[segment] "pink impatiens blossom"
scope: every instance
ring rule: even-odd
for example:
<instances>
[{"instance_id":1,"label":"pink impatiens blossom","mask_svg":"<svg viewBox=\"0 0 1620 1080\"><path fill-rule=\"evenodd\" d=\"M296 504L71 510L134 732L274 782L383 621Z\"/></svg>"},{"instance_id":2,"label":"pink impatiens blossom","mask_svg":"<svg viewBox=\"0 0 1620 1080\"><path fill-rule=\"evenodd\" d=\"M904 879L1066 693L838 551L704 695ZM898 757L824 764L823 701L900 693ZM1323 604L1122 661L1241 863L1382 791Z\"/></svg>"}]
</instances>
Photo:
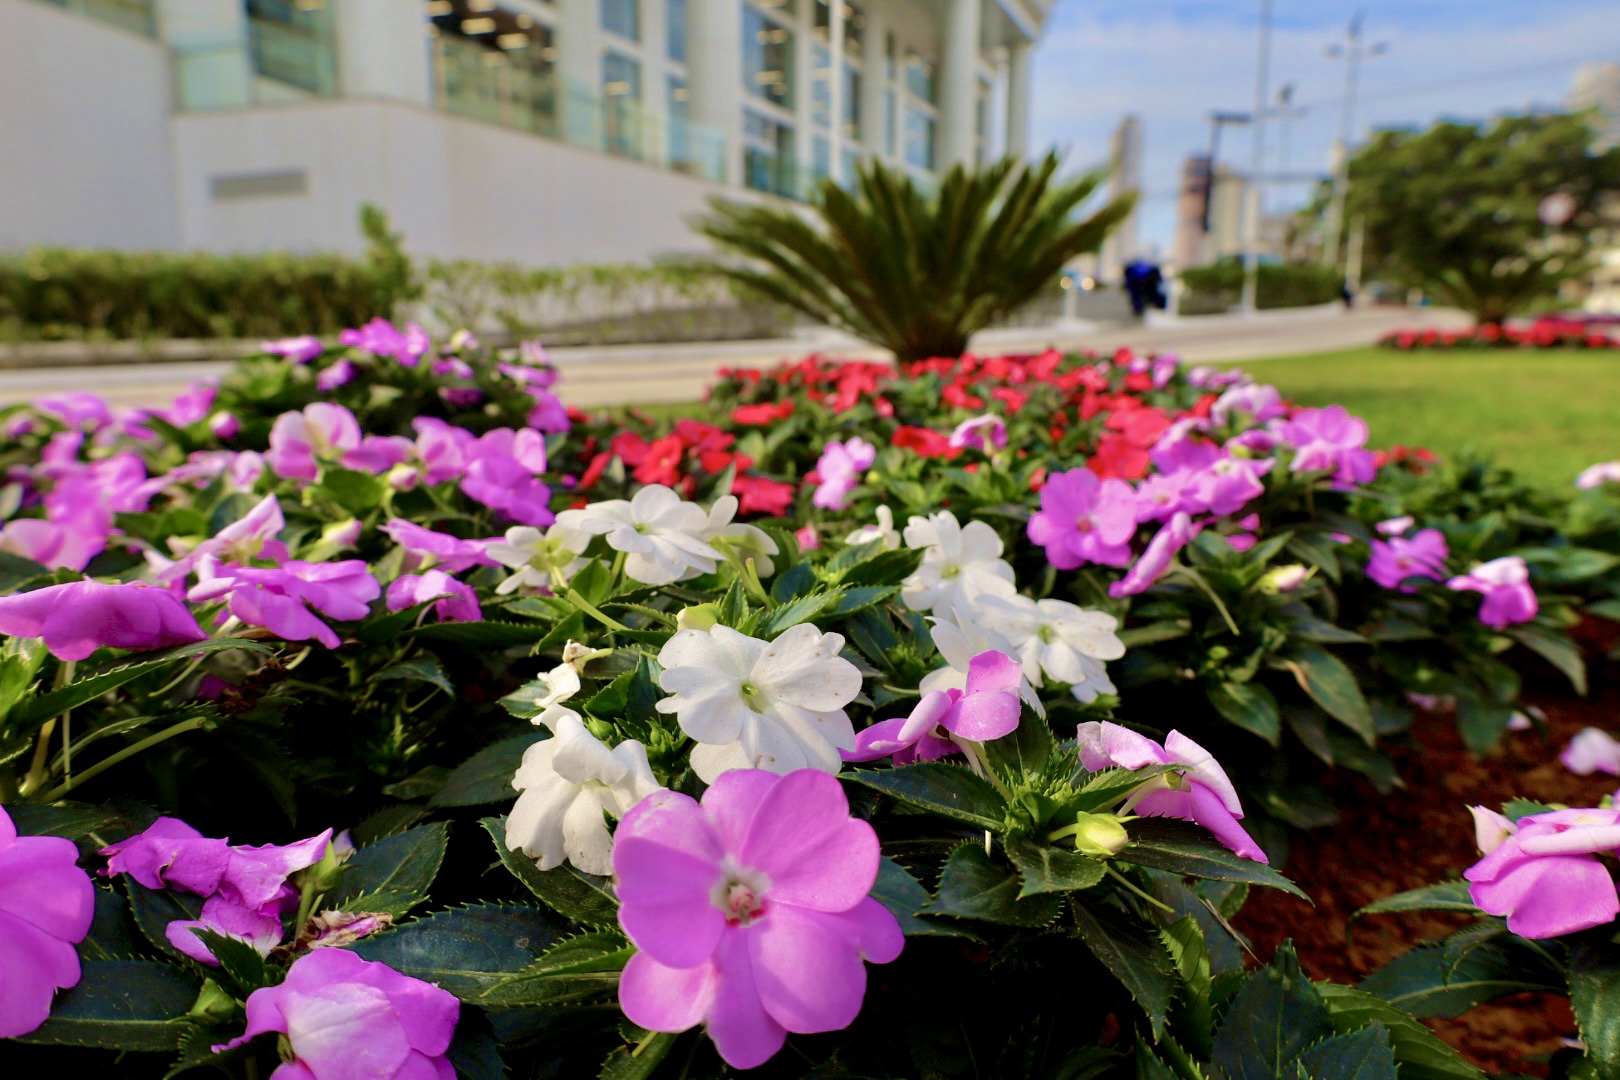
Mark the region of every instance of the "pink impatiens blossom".
<instances>
[{"instance_id":1,"label":"pink impatiens blossom","mask_svg":"<svg viewBox=\"0 0 1620 1080\"><path fill-rule=\"evenodd\" d=\"M1145 782L1127 802L1121 811L1193 821L1212 833L1218 841L1238 855L1266 864L1268 856L1238 823L1244 815L1236 791L1221 766L1199 745L1177 731L1170 731L1163 745L1118 724L1096 721L1079 724L1076 735L1082 765L1091 772L1112 766L1134 770L1160 765L1174 765L1175 769Z\"/></svg>"},{"instance_id":2,"label":"pink impatiens blossom","mask_svg":"<svg viewBox=\"0 0 1620 1080\"><path fill-rule=\"evenodd\" d=\"M431 530L404 519L394 518L379 529L406 550L405 569L412 571L432 567L454 575L473 566L496 566L501 564L487 553L487 543L500 541L463 540L452 535Z\"/></svg>"},{"instance_id":3,"label":"pink impatiens blossom","mask_svg":"<svg viewBox=\"0 0 1620 1080\"><path fill-rule=\"evenodd\" d=\"M359 374L359 368L351 361L345 358L337 361L317 374L315 381L316 388L323 392L329 392L354 380Z\"/></svg>"},{"instance_id":4,"label":"pink impatiens blossom","mask_svg":"<svg viewBox=\"0 0 1620 1080\"><path fill-rule=\"evenodd\" d=\"M734 770L720 775L698 801L671 791L660 791L637 804L618 825L613 854L621 927L639 949L626 966L618 988L621 1007L632 1022L654 1031L679 1032L703 1022L722 1059L736 1069L758 1067L781 1049L788 1033L830 1032L849 1026L859 1013L866 989L865 961L884 964L898 957L904 942L896 918L870 895L880 863L878 838L869 824L851 816L843 789L831 775L808 768L782 776L757 770Z\"/></svg>"},{"instance_id":5,"label":"pink impatiens blossom","mask_svg":"<svg viewBox=\"0 0 1620 1080\"><path fill-rule=\"evenodd\" d=\"M1521 556L1505 556L1476 566L1467 574L1454 577L1447 582L1448 588L1457 591L1474 591L1485 595L1478 616L1480 623L1500 631L1508 625L1532 621L1538 613L1537 598L1529 582L1529 570Z\"/></svg>"},{"instance_id":6,"label":"pink impatiens blossom","mask_svg":"<svg viewBox=\"0 0 1620 1080\"><path fill-rule=\"evenodd\" d=\"M322 355L324 349L319 337L302 336L263 341L259 347L264 353L280 356L296 364L306 364Z\"/></svg>"},{"instance_id":7,"label":"pink impatiens blossom","mask_svg":"<svg viewBox=\"0 0 1620 1080\"><path fill-rule=\"evenodd\" d=\"M416 367L423 356L432 349L432 342L423 328L413 321L408 324L406 331L402 332L386 319L377 317L359 328L343 330L339 337L341 344L366 350L379 357L394 357L403 367Z\"/></svg>"},{"instance_id":8,"label":"pink impatiens blossom","mask_svg":"<svg viewBox=\"0 0 1620 1080\"><path fill-rule=\"evenodd\" d=\"M1123 579L1110 585L1108 594L1115 599L1143 593L1166 572L1175 556L1199 532L1187 514L1177 512L1157 533Z\"/></svg>"},{"instance_id":9,"label":"pink impatiens blossom","mask_svg":"<svg viewBox=\"0 0 1620 1080\"><path fill-rule=\"evenodd\" d=\"M456 1070L446 1056L459 1018L459 1000L447 991L341 948L317 948L293 962L283 982L255 990L246 1001L246 1029L242 1036L212 1048L221 1053L267 1033L283 1033L292 1057L269 1075L271 1080L455 1080Z\"/></svg>"},{"instance_id":10,"label":"pink impatiens blossom","mask_svg":"<svg viewBox=\"0 0 1620 1080\"><path fill-rule=\"evenodd\" d=\"M1589 775L1600 772L1613 776L1620 776L1620 741L1598 728L1586 727L1576 734L1558 757L1566 769L1578 775Z\"/></svg>"},{"instance_id":11,"label":"pink impatiens blossom","mask_svg":"<svg viewBox=\"0 0 1620 1080\"><path fill-rule=\"evenodd\" d=\"M827 443L815 467L815 473L820 482L812 497L812 504L819 508L840 511L847 509L850 493L859 485L862 476L875 462L876 448L857 436L844 442L832 441Z\"/></svg>"},{"instance_id":12,"label":"pink impatiens blossom","mask_svg":"<svg viewBox=\"0 0 1620 1080\"><path fill-rule=\"evenodd\" d=\"M30 1033L46 1022L55 990L76 986L82 973L75 945L89 934L95 906L95 889L88 874L77 866L78 850L72 841L54 836L19 836L10 815L0 806L0 1040Z\"/></svg>"},{"instance_id":13,"label":"pink impatiens blossom","mask_svg":"<svg viewBox=\"0 0 1620 1080\"><path fill-rule=\"evenodd\" d=\"M988 454L993 450L1005 449L1007 442L1007 431L1005 421L999 416L991 413L968 419L957 425L948 439L949 445L956 448L976 449Z\"/></svg>"},{"instance_id":14,"label":"pink impatiens blossom","mask_svg":"<svg viewBox=\"0 0 1620 1080\"><path fill-rule=\"evenodd\" d=\"M285 544L276 538L285 526L285 518L275 495L267 495L244 515L172 562L153 552L148 553L148 563L153 567L156 580L167 583L180 581L193 572L205 559L212 558L218 561L242 561L259 558L285 560L289 554Z\"/></svg>"},{"instance_id":15,"label":"pink impatiens blossom","mask_svg":"<svg viewBox=\"0 0 1620 1080\"><path fill-rule=\"evenodd\" d=\"M389 610L396 612L430 600L435 602L432 609L440 622L479 622L484 620L476 592L467 584L451 577L442 570L429 570L422 574L406 574L390 583L386 592L386 604Z\"/></svg>"},{"instance_id":16,"label":"pink impatiens blossom","mask_svg":"<svg viewBox=\"0 0 1620 1080\"><path fill-rule=\"evenodd\" d=\"M1556 937L1607 924L1620 914L1620 900L1610 871L1596 856L1620 850L1620 809L1577 808L1526 816L1503 838L1492 829L1495 846L1462 875L1470 882L1469 895L1476 906L1487 913L1506 916L1510 932L1535 939ZM1483 836L1479 815L1476 811L1476 832Z\"/></svg>"},{"instance_id":17,"label":"pink impatiens blossom","mask_svg":"<svg viewBox=\"0 0 1620 1080\"><path fill-rule=\"evenodd\" d=\"M1372 556L1366 568L1367 576L1383 587L1409 593L1417 591L1413 586L1405 584L1410 578L1419 577L1439 581L1446 581L1445 564L1449 551L1444 536L1439 530L1431 528L1419 531L1411 537L1391 536L1388 541L1371 540Z\"/></svg>"},{"instance_id":18,"label":"pink impatiens blossom","mask_svg":"<svg viewBox=\"0 0 1620 1080\"><path fill-rule=\"evenodd\" d=\"M1582 490L1592 490L1607 484L1620 484L1620 460L1592 465L1582 471L1575 480L1575 486Z\"/></svg>"},{"instance_id":19,"label":"pink impatiens blossom","mask_svg":"<svg viewBox=\"0 0 1620 1080\"><path fill-rule=\"evenodd\" d=\"M1333 473L1333 487L1343 490L1374 480L1377 470L1373 453L1364 448L1369 433L1365 421L1350 415L1342 405L1335 405L1322 409L1300 409L1289 420L1276 422L1276 430L1296 450L1291 467L1295 472L1328 471Z\"/></svg>"},{"instance_id":20,"label":"pink impatiens blossom","mask_svg":"<svg viewBox=\"0 0 1620 1080\"><path fill-rule=\"evenodd\" d=\"M49 651L60 660L81 661L103 646L138 651L145 651L207 639L190 610L170 592L138 583L110 584L86 580L0 597L0 634L22 638L42 638Z\"/></svg>"},{"instance_id":21,"label":"pink impatiens blossom","mask_svg":"<svg viewBox=\"0 0 1620 1080\"><path fill-rule=\"evenodd\" d=\"M1004 653L992 650L976 654L970 661L965 690L954 688L926 692L908 717L880 721L857 733L855 751L840 751L845 762L862 762L890 756L896 765L948 756L965 750L957 739L981 743L1002 737L1016 729L1021 711L1020 692L1022 672L1020 664Z\"/></svg>"},{"instance_id":22,"label":"pink impatiens blossom","mask_svg":"<svg viewBox=\"0 0 1620 1080\"><path fill-rule=\"evenodd\" d=\"M1136 497L1129 484L1117 479L1101 480L1090 469L1078 468L1051 476L1041 491L1041 509L1032 516L1027 527L1028 538L1045 549L1048 560L1060 570L1071 570L1087 562L1112 566L1125 566L1131 559L1129 543L1135 532Z\"/></svg>"},{"instance_id":23,"label":"pink impatiens blossom","mask_svg":"<svg viewBox=\"0 0 1620 1080\"><path fill-rule=\"evenodd\" d=\"M269 448L264 454L265 463L281 478L315 480L321 460L332 460L361 446L362 435L358 422L352 412L343 406L327 402L315 402L299 412L284 413L275 420L269 436Z\"/></svg>"},{"instance_id":24,"label":"pink impatiens blossom","mask_svg":"<svg viewBox=\"0 0 1620 1080\"><path fill-rule=\"evenodd\" d=\"M187 595L197 604L225 598L231 615L249 625L265 627L287 641L315 640L334 650L342 643L335 632L311 612L311 608L339 622L363 619L369 610L369 603L380 595L381 587L362 559L319 563L289 560L276 569L221 565L210 556L198 566L198 582Z\"/></svg>"}]
</instances>

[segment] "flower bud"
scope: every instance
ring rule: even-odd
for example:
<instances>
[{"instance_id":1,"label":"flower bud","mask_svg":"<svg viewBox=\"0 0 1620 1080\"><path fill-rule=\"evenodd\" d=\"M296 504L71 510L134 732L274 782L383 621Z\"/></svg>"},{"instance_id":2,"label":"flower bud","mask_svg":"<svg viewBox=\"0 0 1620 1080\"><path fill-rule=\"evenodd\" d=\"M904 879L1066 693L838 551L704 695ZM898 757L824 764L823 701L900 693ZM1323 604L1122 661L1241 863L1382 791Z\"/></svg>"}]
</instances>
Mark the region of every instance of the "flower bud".
<instances>
[{"instance_id":1,"label":"flower bud","mask_svg":"<svg viewBox=\"0 0 1620 1080\"><path fill-rule=\"evenodd\" d=\"M212 980L208 978L204 983L197 999L188 1013L187 1017L202 1021L229 1021L238 1010L236 1000Z\"/></svg>"},{"instance_id":2,"label":"flower bud","mask_svg":"<svg viewBox=\"0 0 1620 1080\"><path fill-rule=\"evenodd\" d=\"M676 621L677 628L681 630L689 629L703 631L707 631L718 623L718 603L707 603L684 608L677 614Z\"/></svg>"},{"instance_id":3,"label":"flower bud","mask_svg":"<svg viewBox=\"0 0 1620 1080\"><path fill-rule=\"evenodd\" d=\"M308 884L316 895L328 892L337 886L344 871L343 864L352 853L352 848L340 855L336 845L329 841L323 858L318 862L295 874L289 879L300 888Z\"/></svg>"},{"instance_id":4,"label":"flower bud","mask_svg":"<svg viewBox=\"0 0 1620 1080\"><path fill-rule=\"evenodd\" d=\"M1294 564L1275 568L1265 574L1258 583L1261 592L1271 595L1290 593L1298 589L1315 573L1302 565Z\"/></svg>"},{"instance_id":5,"label":"flower bud","mask_svg":"<svg viewBox=\"0 0 1620 1080\"><path fill-rule=\"evenodd\" d=\"M1100 858L1109 858L1118 854L1129 842L1129 837L1120 819L1110 814L1096 814L1081 812L1077 817L1075 839L1076 849L1079 853Z\"/></svg>"},{"instance_id":6,"label":"flower bud","mask_svg":"<svg viewBox=\"0 0 1620 1080\"><path fill-rule=\"evenodd\" d=\"M323 527L321 537L323 543L341 546L351 546L357 542L361 535L362 527L360 520L351 518L346 521L331 523Z\"/></svg>"},{"instance_id":7,"label":"flower bud","mask_svg":"<svg viewBox=\"0 0 1620 1080\"><path fill-rule=\"evenodd\" d=\"M595 718L588 718L584 720L585 729L597 739L605 743L615 735L615 726L606 721Z\"/></svg>"},{"instance_id":8,"label":"flower bud","mask_svg":"<svg viewBox=\"0 0 1620 1080\"><path fill-rule=\"evenodd\" d=\"M234 438L240 432L240 423L237 417L227 411L220 411L215 413L209 418L208 425L213 434L220 439L227 440Z\"/></svg>"}]
</instances>

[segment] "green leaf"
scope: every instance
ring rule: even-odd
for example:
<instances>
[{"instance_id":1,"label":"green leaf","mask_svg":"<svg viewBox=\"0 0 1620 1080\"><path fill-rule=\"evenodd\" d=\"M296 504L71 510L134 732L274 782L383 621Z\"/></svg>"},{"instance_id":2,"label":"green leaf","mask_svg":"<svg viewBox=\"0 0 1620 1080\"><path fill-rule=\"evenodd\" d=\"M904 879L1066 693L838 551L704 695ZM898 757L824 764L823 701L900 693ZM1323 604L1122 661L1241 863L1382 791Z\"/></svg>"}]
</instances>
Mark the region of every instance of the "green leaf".
<instances>
[{"instance_id":1,"label":"green leaf","mask_svg":"<svg viewBox=\"0 0 1620 1080\"><path fill-rule=\"evenodd\" d=\"M1376 727L1371 711L1352 672L1342 661L1326 650L1313 645L1296 646L1279 664L1293 672L1302 689L1331 716L1343 723L1370 745L1376 740Z\"/></svg>"},{"instance_id":2,"label":"green leaf","mask_svg":"<svg viewBox=\"0 0 1620 1080\"><path fill-rule=\"evenodd\" d=\"M9 721L16 730L27 732L35 730L47 720L92 701L144 675L166 666L224 650L241 649L267 654L276 651L271 645L243 638L223 638L175 646L122 658L93 674L80 678L68 685L39 696L23 700L10 712Z\"/></svg>"},{"instance_id":3,"label":"green leaf","mask_svg":"<svg viewBox=\"0 0 1620 1080\"><path fill-rule=\"evenodd\" d=\"M1020 899L1037 894L1077 891L1092 888L1104 878L1106 871L1105 864L1101 860L1021 839L1008 846L1009 855L1022 876L1023 885L1018 895Z\"/></svg>"},{"instance_id":4,"label":"green leaf","mask_svg":"<svg viewBox=\"0 0 1620 1080\"><path fill-rule=\"evenodd\" d=\"M895 916L905 936L962 936L960 932L948 925L918 917L929 900L929 894L921 883L892 858L885 856L880 859L878 876L870 894Z\"/></svg>"},{"instance_id":5,"label":"green leaf","mask_svg":"<svg viewBox=\"0 0 1620 1080\"><path fill-rule=\"evenodd\" d=\"M404 631L401 636L446 642L478 649L494 649L533 645L546 637L551 628L543 624L485 620L480 622L429 623Z\"/></svg>"},{"instance_id":6,"label":"green leaf","mask_svg":"<svg viewBox=\"0 0 1620 1080\"><path fill-rule=\"evenodd\" d=\"M437 657L430 655L422 655L392 664L369 677L372 682L395 680L411 682L425 682L437 687L453 698L455 694L454 688Z\"/></svg>"},{"instance_id":7,"label":"green leaf","mask_svg":"<svg viewBox=\"0 0 1620 1080\"><path fill-rule=\"evenodd\" d=\"M369 473L328 465L322 469L318 482L308 491L310 495L325 495L353 517L362 517L379 506L389 489L382 477Z\"/></svg>"},{"instance_id":8,"label":"green leaf","mask_svg":"<svg viewBox=\"0 0 1620 1080\"><path fill-rule=\"evenodd\" d=\"M1496 936L1456 957L1445 945L1422 946L1403 954L1361 982L1359 987L1418 1017L1454 1017L1483 1002L1509 994L1525 991L1564 992L1566 983L1561 973L1550 966L1539 947L1499 931Z\"/></svg>"},{"instance_id":9,"label":"green leaf","mask_svg":"<svg viewBox=\"0 0 1620 1080\"><path fill-rule=\"evenodd\" d=\"M848 615L884 602L888 600L899 593L899 586L863 586L845 589L837 603L828 614L835 617Z\"/></svg>"},{"instance_id":10,"label":"green leaf","mask_svg":"<svg viewBox=\"0 0 1620 1080\"><path fill-rule=\"evenodd\" d=\"M777 575L770 589L771 598L779 604L786 604L798 596L806 595L815 587L817 580L814 570L809 563L798 563L784 572ZM735 583L740 597L740 583Z\"/></svg>"},{"instance_id":11,"label":"green leaf","mask_svg":"<svg viewBox=\"0 0 1620 1080\"><path fill-rule=\"evenodd\" d=\"M541 901L558 913L576 922L599 926L616 926L618 906L607 881L584 873L567 864L542 872L535 860L522 852L508 849L505 841L506 817L485 817L479 822L491 836L502 864Z\"/></svg>"},{"instance_id":12,"label":"green leaf","mask_svg":"<svg viewBox=\"0 0 1620 1080\"><path fill-rule=\"evenodd\" d=\"M1401 892L1364 906L1353 914L1351 922L1369 915L1417 911L1446 911L1478 915L1482 914L1470 898L1467 881L1457 880Z\"/></svg>"},{"instance_id":13,"label":"green leaf","mask_svg":"<svg viewBox=\"0 0 1620 1080\"><path fill-rule=\"evenodd\" d=\"M1620 1076L1620 949L1611 942L1583 942L1572 949L1569 967L1569 996L1581 1037L1586 1045L1586 1057L1598 1067L1598 1075L1606 1078Z\"/></svg>"},{"instance_id":14,"label":"green leaf","mask_svg":"<svg viewBox=\"0 0 1620 1080\"><path fill-rule=\"evenodd\" d=\"M1428 1027L1396 1007L1365 991L1335 983L1319 982L1314 986L1327 1007L1335 1030L1341 1034L1357 1030L1373 1022L1382 1025L1394 1050L1402 1080L1485 1080L1485 1074L1476 1067L1462 1060L1456 1051L1437 1037Z\"/></svg>"},{"instance_id":15,"label":"green leaf","mask_svg":"<svg viewBox=\"0 0 1620 1080\"><path fill-rule=\"evenodd\" d=\"M481 905L447 910L413 920L393 930L362 939L352 949L365 959L383 962L408 975L437 984L466 1002L479 1003L484 992L532 963L562 936L563 926L549 913L535 907L508 905Z\"/></svg>"},{"instance_id":16,"label":"green leaf","mask_svg":"<svg viewBox=\"0 0 1620 1080\"><path fill-rule=\"evenodd\" d=\"M128 899L130 914L143 937L161 953L175 960L189 962L188 958L173 947L166 935L166 928L172 922L180 920L195 920L199 919L202 900L197 897L168 890L152 890L140 885L131 877L125 876L123 882Z\"/></svg>"},{"instance_id":17,"label":"green leaf","mask_svg":"<svg viewBox=\"0 0 1620 1080\"><path fill-rule=\"evenodd\" d=\"M88 1046L131 1051L174 1051L189 1025L182 1020L197 998L199 981L168 963L142 960L83 961L79 982L53 999L50 1018L40 1028L18 1038L21 1042Z\"/></svg>"},{"instance_id":18,"label":"green leaf","mask_svg":"<svg viewBox=\"0 0 1620 1080\"><path fill-rule=\"evenodd\" d=\"M521 971L497 983L484 992L482 999L486 1005L501 1007L529 1007L547 1005L577 1004L608 996L617 988L620 973L635 951L621 933L595 932L563 940Z\"/></svg>"},{"instance_id":19,"label":"green leaf","mask_svg":"<svg viewBox=\"0 0 1620 1080\"><path fill-rule=\"evenodd\" d=\"M1588 691L1586 667L1579 648L1567 634L1532 624L1511 627L1506 631L1508 635L1546 660L1567 677L1578 696L1585 696Z\"/></svg>"},{"instance_id":20,"label":"green leaf","mask_svg":"<svg viewBox=\"0 0 1620 1080\"><path fill-rule=\"evenodd\" d=\"M219 968L216 976L236 997L244 998L269 982L265 960L253 946L244 941L210 930L194 928L190 931L199 938L218 962Z\"/></svg>"},{"instance_id":21,"label":"green leaf","mask_svg":"<svg viewBox=\"0 0 1620 1080\"><path fill-rule=\"evenodd\" d=\"M923 762L900 767L877 770L856 770L842 775L841 779L863 785L938 816L982 829L997 831L1004 829L1005 801L989 782L960 766L935 762Z\"/></svg>"},{"instance_id":22,"label":"green leaf","mask_svg":"<svg viewBox=\"0 0 1620 1080\"><path fill-rule=\"evenodd\" d=\"M1253 682L1223 682L1206 686L1206 695L1212 706L1227 720L1235 725L1261 737L1274 747L1280 743L1281 720L1276 699L1266 687Z\"/></svg>"},{"instance_id":23,"label":"green leaf","mask_svg":"<svg viewBox=\"0 0 1620 1080\"><path fill-rule=\"evenodd\" d=\"M1077 899L1073 907L1076 934L1088 949L1126 988L1148 1017L1155 1040L1162 1033L1177 986L1174 962L1153 928L1120 910L1100 904L1086 903Z\"/></svg>"},{"instance_id":24,"label":"green leaf","mask_svg":"<svg viewBox=\"0 0 1620 1080\"><path fill-rule=\"evenodd\" d=\"M1161 941L1172 959L1184 990L1180 995L1180 1016L1175 1026L1195 1049L1207 1054L1213 1033L1212 962L1207 942L1197 916L1187 915L1159 931Z\"/></svg>"},{"instance_id":25,"label":"green leaf","mask_svg":"<svg viewBox=\"0 0 1620 1080\"><path fill-rule=\"evenodd\" d=\"M445 855L450 827L447 822L436 822L416 827L361 848L348 860L338 885L325 899L326 906L349 912L386 912L399 917L428 898L432 884Z\"/></svg>"},{"instance_id":26,"label":"green leaf","mask_svg":"<svg viewBox=\"0 0 1620 1080\"><path fill-rule=\"evenodd\" d=\"M902 548L894 551L881 552L844 570L838 579L839 583L852 587L863 586L896 586L916 571L925 553L919 549Z\"/></svg>"},{"instance_id":27,"label":"green leaf","mask_svg":"<svg viewBox=\"0 0 1620 1080\"><path fill-rule=\"evenodd\" d=\"M989 768L1014 780L1013 788L1021 786L1025 778L1040 776L1046 769L1055 749L1055 743L1050 726L1037 717L1023 716L1016 728L1008 734L983 745L984 758Z\"/></svg>"},{"instance_id":28,"label":"green leaf","mask_svg":"<svg viewBox=\"0 0 1620 1080\"><path fill-rule=\"evenodd\" d=\"M1290 881L1267 865L1238 856L1212 838L1206 831L1191 823L1159 818L1142 818L1125 825L1132 840L1116 857L1121 861L1157 868L1186 876L1269 886L1306 900L1306 894Z\"/></svg>"},{"instance_id":29,"label":"green leaf","mask_svg":"<svg viewBox=\"0 0 1620 1080\"><path fill-rule=\"evenodd\" d=\"M605 1058L596 1080L647 1080L667 1056L679 1037L680 1033L655 1033L634 1048L618 1047Z\"/></svg>"},{"instance_id":30,"label":"green leaf","mask_svg":"<svg viewBox=\"0 0 1620 1080\"><path fill-rule=\"evenodd\" d=\"M1367 639L1361 635L1310 614L1300 614L1292 617L1288 625L1288 632L1290 636L1309 642L1323 644L1367 644Z\"/></svg>"},{"instance_id":31,"label":"green leaf","mask_svg":"<svg viewBox=\"0 0 1620 1080\"><path fill-rule=\"evenodd\" d=\"M507 738L482 749L451 771L443 785L429 800L429 805L436 807L464 807L511 801L515 796L512 781L527 748L548 737L544 730L536 730Z\"/></svg>"},{"instance_id":32,"label":"green leaf","mask_svg":"<svg viewBox=\"0 0 1620 1080\"><path fill-rule=\"evenodd\" d=\"M1308 1048L1298 1059L1294 1075L1297 1080L1397 1080L1396 1061L1385 1030L1381 1024L1375 1023L1353 1033L1334 1035Z\"/></svg>"},{"instance_id":33,"label":"green leaf","mask_svg":"<svg viewBox=\"0 0 1620 1080\"><path fill-rule=\"evenodd\" d=\"M841 601L843 589L834 589L799 597L763 615L759 623L756 636L766 640L771 640L783 631L795 625L813 620L826 608Z\"/></svg>"},{"instance_id":34,"label":"green leaf","mask_svg":"<svg viewBox=\"0 0 1620 1080\"><path fill-rule=\"evenodd\" d=\"M978 920L1012 926L1039 927L1051 924L1061 912L1062 898L1049 893L1020 899L1021 877L1011 868L998 865L985 852L982 844L975 841L957 847L948 858L941 875L938 894L925 910L926 914Z\"/></svg>"},{"instance_id":35,"label":"green leaf","mask_svg":"<svg viewBox=\"0 0 1620 1080\"><path fill-rule=\"evenodd\" d=\"M1156 622L1121 630L1116 635L1129 650L1164 641L1177 639L1186 636L1191 630L1190 620L1179 619Z\"/></svg>"},{"instance_id":36,"label":"green leaf","mask_svg":"<svg viewBox=\"0 0 1620 1080\"><path fill-rule=\"evenodd\" d=\"M1286 941L1278 948L1271 964L1251 975L1237 991L1227 1008L1213 1040L1211 1062L1222 1076L1235 1080L1278 1080L1292 1075L1287 1066L1309 1046L1334 1034L1327 1008L1311 983L1301 972L1292 945Z\"/></svg>"},{"instance_id":37,"label":"green leaf","mask_svg":"<svg viewBox=\"0 0 1620 1080\"><path fill-rule=\"evenodd\" d=\"M1457 716L1458 732L1468 749L1479 756L1492 750L1508 730L1514 711L1511 706L1488 701L1470 694L1459 698Z\"/></svg>"}]
</instances>

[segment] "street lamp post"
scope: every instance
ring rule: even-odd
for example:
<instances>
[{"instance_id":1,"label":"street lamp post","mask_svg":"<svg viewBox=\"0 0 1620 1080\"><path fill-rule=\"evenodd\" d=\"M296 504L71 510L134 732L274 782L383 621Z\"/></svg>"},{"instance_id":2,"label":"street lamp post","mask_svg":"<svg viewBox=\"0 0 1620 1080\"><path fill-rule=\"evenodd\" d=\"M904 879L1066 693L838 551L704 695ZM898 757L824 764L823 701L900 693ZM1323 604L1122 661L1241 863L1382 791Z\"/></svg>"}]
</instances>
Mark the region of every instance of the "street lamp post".
<instances>
[{"instance_id":1,"label":"street lamp post","mask_svg":"<svg viewBox=\"0 0 1620 1080\"><path fill-rule=\"evenodd\" d=\"M1387 42L1367 46L1363 44L1362 27L1366 12L1361 11L1354 16L1347 29L1345 45L1331 45L1326 52L1329 57L1346 59L1346 85L1342 105L1338 160L1335 165L1327 235L1324 247L1324 265L1331 268L1337 265L1348 188L1349 150L1352 132L1360 63L1365 59L1378 56L1388 49Z\"/></svg>"}]
</instances>

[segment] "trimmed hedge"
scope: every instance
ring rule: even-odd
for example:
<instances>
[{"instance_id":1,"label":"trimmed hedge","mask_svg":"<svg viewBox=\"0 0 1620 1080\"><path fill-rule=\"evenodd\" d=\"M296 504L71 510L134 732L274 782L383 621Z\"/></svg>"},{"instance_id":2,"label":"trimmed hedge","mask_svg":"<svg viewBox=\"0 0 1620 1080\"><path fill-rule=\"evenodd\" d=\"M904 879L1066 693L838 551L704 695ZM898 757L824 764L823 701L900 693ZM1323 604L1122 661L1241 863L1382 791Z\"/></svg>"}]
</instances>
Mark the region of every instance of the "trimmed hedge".
<instances>
[{"instance_id":1,"label":"trimmed hedge","mask_svg":"<svg viewBox=\"0 0 1620 1080\"><path fill-rule=\"evenodd\" d=\"M1301 307L1332 302L1340 298L1342 279L1337 271L1321 267L1286 264L1263 264L1258 267L1257 306L1262 309ZM1227 310L1238 302L1243 286L1244 271L1241 263L1234 260L1186 270L1180 276L1187 290L1183 293L1180 314L1212 313Z\"/></svg>"}]
</instances>

